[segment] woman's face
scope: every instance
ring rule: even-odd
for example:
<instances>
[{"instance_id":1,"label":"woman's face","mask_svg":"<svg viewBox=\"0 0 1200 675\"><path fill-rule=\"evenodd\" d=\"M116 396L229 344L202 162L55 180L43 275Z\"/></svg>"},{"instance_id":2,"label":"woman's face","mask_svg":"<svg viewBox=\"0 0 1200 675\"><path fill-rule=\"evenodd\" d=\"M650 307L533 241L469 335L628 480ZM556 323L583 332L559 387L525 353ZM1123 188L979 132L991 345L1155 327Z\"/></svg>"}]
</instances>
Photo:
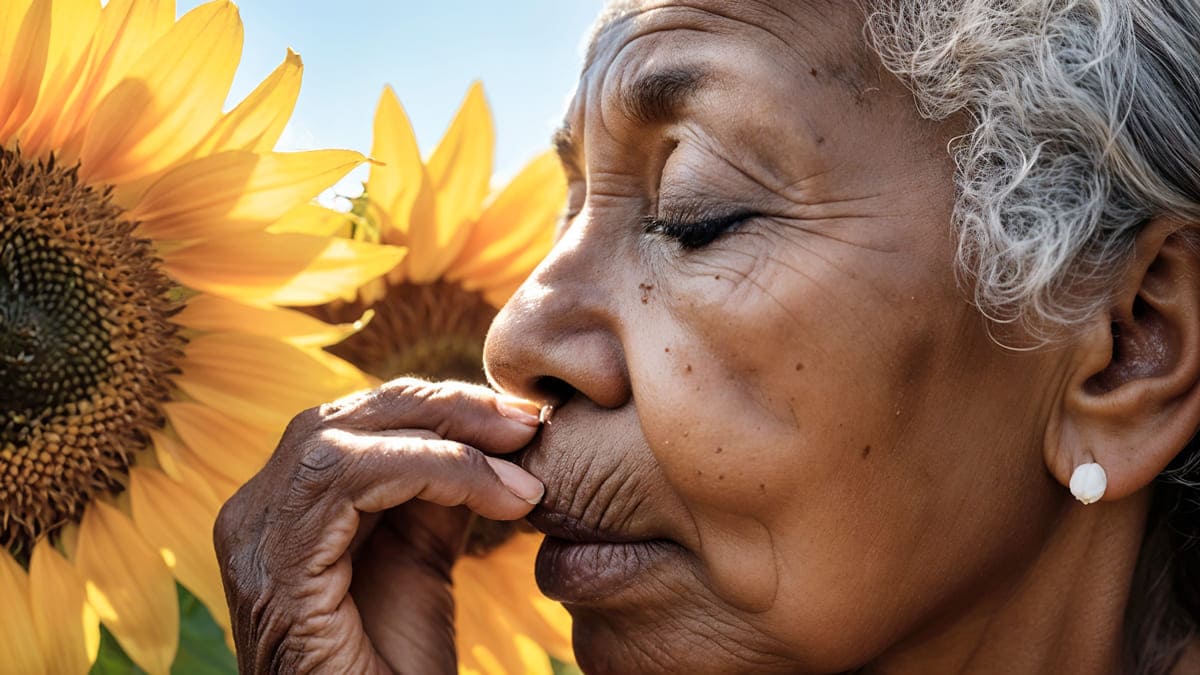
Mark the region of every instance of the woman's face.
<instances>
[{"instance_id":1,"label":"woman's face","mask_svg":"<svg viewBox=\"0 0 1200 675\"><path fill-rule=\"evenodd\" d=\"M485 352L489 371L501 388L557 403L555 414L521 462L547 485L546 499L530 520L552 536L538 558L538 583L574 614L577 653L584 667L598 671L843 670L921 642L944 622L964 622L1035 553L1062 498L1040 455L1050 409L1067 364L1057 353L1023 354L1000 349L956 282L951 221L953 166L945 147L954 130L920 120L909 95L869 58L853 3L687 1L649 3L602 31L567 115L561 145L571 182L573 215L556 247L496 320Z\"/></svg>"}]
</instances>

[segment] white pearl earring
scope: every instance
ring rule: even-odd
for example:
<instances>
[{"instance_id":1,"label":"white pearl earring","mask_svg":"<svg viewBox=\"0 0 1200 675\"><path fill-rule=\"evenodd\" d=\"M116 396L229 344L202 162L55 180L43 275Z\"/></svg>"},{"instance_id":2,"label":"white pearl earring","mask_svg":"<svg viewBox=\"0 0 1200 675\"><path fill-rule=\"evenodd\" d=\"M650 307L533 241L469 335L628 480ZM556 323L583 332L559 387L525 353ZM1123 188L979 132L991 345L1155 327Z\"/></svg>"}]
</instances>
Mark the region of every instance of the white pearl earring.
<instances>
[{"instance_id":1,"label":"white pearl earring","mask_svg":"<svg viewBox=\"0 0 1200 675\"><path fill-rule=\"evenodd\" d=\"M1103 467L1097 463L1084 463L1075 469L1070 480L1070 489L1074 497L1085 505L1094 503L1102 498L1107 488L1107 478Z\"/></svg>"}]
</instances>

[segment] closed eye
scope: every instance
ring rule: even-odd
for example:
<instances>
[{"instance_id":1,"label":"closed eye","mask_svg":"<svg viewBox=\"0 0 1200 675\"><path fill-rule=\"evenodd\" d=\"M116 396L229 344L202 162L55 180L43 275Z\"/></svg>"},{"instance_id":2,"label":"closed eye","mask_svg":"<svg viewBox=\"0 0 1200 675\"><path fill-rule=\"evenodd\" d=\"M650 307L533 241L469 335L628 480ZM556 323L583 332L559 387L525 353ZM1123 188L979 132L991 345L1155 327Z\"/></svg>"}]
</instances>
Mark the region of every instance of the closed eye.
<instances>
[{"instance_id":1,"label":"closed eye","mask_svg":"<svg viewBox=\"0 0 1200 675\"><path fill-rule=\"evenodd\" d=\"M665 219L649 216L643 219L644 231L648 234L657 234L669 237L677 241L685 250L695 250L703 248L757 215L749 212L736 212L727 215L687 221L671 219Z\"/></svg>"}]
</instances>

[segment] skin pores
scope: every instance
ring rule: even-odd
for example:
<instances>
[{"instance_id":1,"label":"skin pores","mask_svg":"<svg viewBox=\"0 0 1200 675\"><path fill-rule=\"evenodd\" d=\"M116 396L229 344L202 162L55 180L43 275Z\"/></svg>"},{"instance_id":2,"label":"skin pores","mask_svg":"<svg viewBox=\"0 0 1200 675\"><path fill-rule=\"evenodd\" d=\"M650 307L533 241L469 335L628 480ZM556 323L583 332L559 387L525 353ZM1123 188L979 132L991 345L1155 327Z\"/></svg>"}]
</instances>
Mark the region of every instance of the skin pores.
<instances>
[{"instance_id":1,"label":"skin pores","mask_svg":"<svg viewBox=\"0 0 1200 675\"><path fill-rule=\"evenodd\" d=\"M555 404L555 416L521 462L548 487L534 524L573 528L572 538L539 563L539 582L566 602L576 620L576 649L582 665L595 672L840 671L902 652L951 624L969 630L1030 567L1064 501L1064 492L1046 473L1041 447L1049 411L1067 371L1063 352L1019 353L997 348L955 279L952 217L954 168L945 145L956 130L921 121L907 92L868 58L858 16L848 7L788 3L650 2L602 31L565 120L574 214L555 249L496 320L485 351L489 372L502 389Z\"/></svg>"}]
</instances>

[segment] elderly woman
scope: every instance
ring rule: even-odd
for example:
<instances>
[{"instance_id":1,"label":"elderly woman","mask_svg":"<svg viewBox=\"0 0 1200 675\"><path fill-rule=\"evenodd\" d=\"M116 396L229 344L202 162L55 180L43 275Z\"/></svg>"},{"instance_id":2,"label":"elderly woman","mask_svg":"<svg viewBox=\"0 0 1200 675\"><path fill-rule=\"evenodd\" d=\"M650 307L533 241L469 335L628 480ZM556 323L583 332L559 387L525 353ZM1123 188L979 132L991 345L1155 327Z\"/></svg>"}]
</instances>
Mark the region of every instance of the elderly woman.
<instances>
[{"instance_id":1,"label":"elderly woman","mask_svg":"<svg viewBox=\"0 0 1200 675\"><path fill-rule=\"evenodd\" d=\"M445 673L454 667L449 576L469 514L528 521L547 534L535 571L541 588L572 612L578 660L587 672L1200 673L1200 453L1192 442L1200 421L1200 9L1196 0L885 0L875 2L647 0L614 4L602 18L557 143L571 183L570 209L557 246L497 318L486 348L487 371L498 390L404 381L299 415L268 466L224 508L216 534L244 670ZM542 404L555 407L551 423L538 422Z\"/></svg>"}]
</instances>

